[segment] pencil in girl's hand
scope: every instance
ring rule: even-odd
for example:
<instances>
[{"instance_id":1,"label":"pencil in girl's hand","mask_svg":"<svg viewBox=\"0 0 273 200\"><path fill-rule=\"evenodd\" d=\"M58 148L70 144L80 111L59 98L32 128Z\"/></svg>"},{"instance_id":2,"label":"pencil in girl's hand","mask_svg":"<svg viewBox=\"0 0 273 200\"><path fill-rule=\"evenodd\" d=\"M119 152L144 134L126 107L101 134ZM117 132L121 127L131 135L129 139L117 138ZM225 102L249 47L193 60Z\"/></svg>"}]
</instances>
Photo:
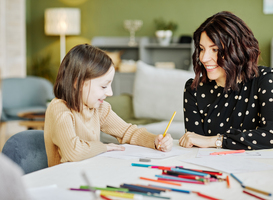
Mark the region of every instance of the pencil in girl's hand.
<instances>
[{"instance_id":1,"label":"pencil in girl's hand","mask_svg":"<svg viewBox=\"0 0 273 200\"><path fill-rule=\"evenodd\" d=\"M171 123L172 123L173 119L176 114L176 111L175 111L172 116L172 117L169 122L163 134L163 136L164 138L168 130ZM159 149L161 145L159 144L157 148L158 149Z\"/></svg>"}]
</instances>

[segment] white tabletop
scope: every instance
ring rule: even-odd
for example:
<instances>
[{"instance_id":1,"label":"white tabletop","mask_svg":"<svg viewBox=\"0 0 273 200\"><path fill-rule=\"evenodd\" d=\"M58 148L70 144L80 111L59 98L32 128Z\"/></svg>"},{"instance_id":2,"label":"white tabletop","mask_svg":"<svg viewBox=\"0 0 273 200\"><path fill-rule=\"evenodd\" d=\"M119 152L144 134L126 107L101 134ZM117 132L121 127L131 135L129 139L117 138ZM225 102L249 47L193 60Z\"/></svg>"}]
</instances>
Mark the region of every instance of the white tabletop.
<instances>
[{"instance_id":1,"label":"white tabletop","mask_svg":"<svg viewBox=\"0 0 273 200\"><path fill-rule=\"evenodd\" d=\"M212 182L206 185L202 185L186 183L181 183L183 186L173 186L160 183L156 183L139 179L140 176L156 179L155 174L161 174L161 170L139 167L135 167L131 166L131 163L137 163L166 166L182 166L186 168L209 170L213 170L212 169L180 161L187 158L195 158L199 148L190 148L188 153L182 155L164 159L152 159L149 163L139 162L138 158L128 160L98 156L93 158L78 162L65 163L52 167L31 173L23 176L23 180L27 188L31 188L55 185L59 188L65 189L72 188L79 188L80 185L87 185L82 176L82 172L85 171L93 186L100 187L105 187L108 185L117 187L121 184L125 183L130 184L142 184L146 185L151 184L155 185L200 192L213 197L221 199L243 200L248 199L257 199L243 193L243 189L237 181L230 176L230 183L231 187L227 188L226 182ZM240 180L244 182L246 185L254 187L258 189L273 193L273 170L268 170L266 171L262 171L243 173L239 173ZM161 196L171 197L173 199L205 199L193 193L189 194L173 192L162 192ZM71 191L71 194L76 195L78 199L90 199L90 194L87 192ZM259 159L259 162L264 162L273 165L273 159ZM265 195L250 191L248 191L266 199L273 199L273 198ZM144 197L144 199L154 200L159 198ZM223 172L223 177L225 178L227 174ZM177 146L177 141L173 143Z\"/></svg>"}]
</instances>

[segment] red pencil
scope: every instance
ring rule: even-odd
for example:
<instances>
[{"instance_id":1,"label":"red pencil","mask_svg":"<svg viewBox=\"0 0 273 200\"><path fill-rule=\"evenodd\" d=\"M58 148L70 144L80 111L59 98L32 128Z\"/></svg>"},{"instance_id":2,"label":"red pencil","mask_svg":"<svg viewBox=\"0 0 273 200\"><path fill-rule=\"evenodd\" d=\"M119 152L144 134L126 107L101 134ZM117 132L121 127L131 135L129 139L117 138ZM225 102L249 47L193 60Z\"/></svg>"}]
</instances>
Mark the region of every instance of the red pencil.
<instances>
[{"instance_id":1,"label":"red pencil","mask_svg":"<svg viewBox=\"0 0 273 200\"><path fill-rule=\"evenodd\" d=\"M199 192L196 192L192 191L192 192L197 194L199 196L207 199L214 200L219 200L219 199L206 195Z\"/></svg>"},{"instance_id":2,"label":"red pencil","mask_svg":"<svg viewBox=\"0 0 273 200\"><path fill-rule=\"evenodd\" d=\"M251 193L244 190L243 191L244 193L254 197L261 200L267 200L256 195Z\"/></svg>"},{"instance_id":3,"label":"red pencil","mask_svg":"<svg viewBox=\"0 0 273 200\"><path fill-rule=\"evenodd\" d=\"M103 195L100 195L101 198L107 200L113 200Z\"/></svg>"}]
</instances>

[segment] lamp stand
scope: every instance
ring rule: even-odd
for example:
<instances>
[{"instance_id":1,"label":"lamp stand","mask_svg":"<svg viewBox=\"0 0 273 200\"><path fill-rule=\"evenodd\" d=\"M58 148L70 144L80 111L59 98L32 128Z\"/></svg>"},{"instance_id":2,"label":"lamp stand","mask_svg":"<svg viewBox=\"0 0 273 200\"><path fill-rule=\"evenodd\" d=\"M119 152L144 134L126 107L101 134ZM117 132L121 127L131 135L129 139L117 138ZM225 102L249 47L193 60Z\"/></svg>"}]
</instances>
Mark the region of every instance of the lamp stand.
<instances>
[{"instance_id":1,"label":"lamp stand","mask_svg":"<svg viewBox=\"0 0 273 200\"><path fill-rule=\"evenodd\" d=\"M61 35L60 36L60 64L65 56L66 48L66 46L65 35L63 34Z\"/></svg>"}]
</instances>

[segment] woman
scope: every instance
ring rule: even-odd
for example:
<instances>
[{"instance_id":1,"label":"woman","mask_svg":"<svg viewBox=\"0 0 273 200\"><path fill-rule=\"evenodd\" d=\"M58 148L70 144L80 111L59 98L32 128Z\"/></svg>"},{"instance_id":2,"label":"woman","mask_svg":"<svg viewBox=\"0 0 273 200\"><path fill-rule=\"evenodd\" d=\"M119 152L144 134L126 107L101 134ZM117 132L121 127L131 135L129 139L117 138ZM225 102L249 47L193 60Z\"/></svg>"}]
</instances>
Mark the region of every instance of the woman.
<instances>
[{"instance_id":1,"label":"woman","mask_svg":"<svg viewBox=\"0 0 273 200\"><path fill-rule=\"evenodd\" d=\"M232 149L246 149L250 150L259 149L273 148L273 74L271 68L259 66L257 65L260 52L258 42L249 28L240 18L229 12L219 12L206 20L194 33L195 51L193 55L193 61L196 77L187 81L184 92L184 107L185 125L186 133L179 139L179 144L184 147L212 147Z\"/></svg>"}]
</instances>

